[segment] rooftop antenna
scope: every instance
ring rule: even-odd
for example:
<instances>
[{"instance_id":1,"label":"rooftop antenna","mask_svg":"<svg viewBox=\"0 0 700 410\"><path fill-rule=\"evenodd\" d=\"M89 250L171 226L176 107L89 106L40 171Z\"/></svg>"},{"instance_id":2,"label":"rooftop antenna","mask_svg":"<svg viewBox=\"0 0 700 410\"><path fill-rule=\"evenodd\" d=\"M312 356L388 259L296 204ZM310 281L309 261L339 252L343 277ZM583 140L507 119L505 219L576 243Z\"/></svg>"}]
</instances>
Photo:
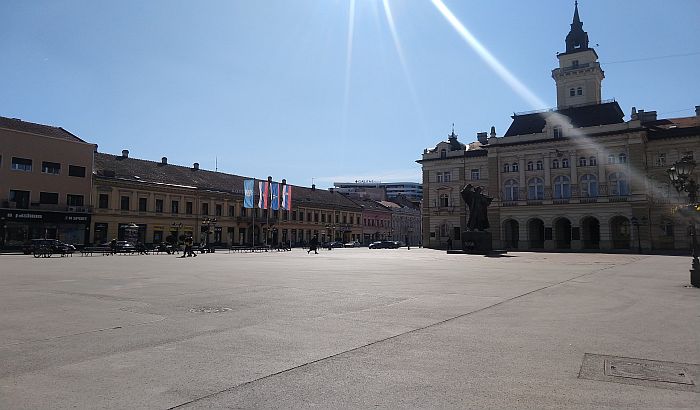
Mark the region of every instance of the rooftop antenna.
<instances>
[{"instance_id":1,"label":"rooftop antenna","mask_svg":"<svg viewBox=\"0 0 700 410\"><path fill-rule=\"evenodd\" d=\"M215 172L218 172L218 156L215 156Z\"/></svg>"}]
</instances>

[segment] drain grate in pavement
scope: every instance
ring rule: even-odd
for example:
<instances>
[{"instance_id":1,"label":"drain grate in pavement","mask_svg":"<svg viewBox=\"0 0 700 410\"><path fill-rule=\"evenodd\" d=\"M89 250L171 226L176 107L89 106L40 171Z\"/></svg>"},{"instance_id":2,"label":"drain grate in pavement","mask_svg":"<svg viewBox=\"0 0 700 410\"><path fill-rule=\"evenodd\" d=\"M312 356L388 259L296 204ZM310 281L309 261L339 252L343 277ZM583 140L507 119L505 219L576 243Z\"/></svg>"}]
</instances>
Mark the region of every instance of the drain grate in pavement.
<instances>
[{"instance_id":1,"label":"drain grate in pavement","mask_svg":"<svg viewBox=\"0 0 700 410\"><path fill-rule=\"evenodd\" d=\"M578 377L582 379L594 380L678 390L700 392L700 386L696 385L695 380L700 371L700 365L694 364L669 362L644 359L611 356L586 353Z\"/></svg>"},{"instance_id":2,"label":"drain grate in pavement","mask_svg":"<svg viewBox=\"0 0 700 410\"><path fill-rule=\"evenodd\" d=\"M232 311L232 308L227 307L215 306L214 307L210 306L203 306L201 307L195 307L190 309L189 312L192 313L222 313L230 311Z\"/></svg>"},{"instance_id":3,"label":"drain grate in pavement","mask_svg":"<svg viewBox=\"0 0 700 410\"><path fill-rule=\"evenodd\" d=\"M673 363L669 364L658 362L643 361L631 359L620 359L618 360L605 360L605 374L609 376L631 378L643 380L658 381L673 383L687 384L691 385L695 383L688 377L688 370L684 367Z\"/></svg>"}]
</instances>

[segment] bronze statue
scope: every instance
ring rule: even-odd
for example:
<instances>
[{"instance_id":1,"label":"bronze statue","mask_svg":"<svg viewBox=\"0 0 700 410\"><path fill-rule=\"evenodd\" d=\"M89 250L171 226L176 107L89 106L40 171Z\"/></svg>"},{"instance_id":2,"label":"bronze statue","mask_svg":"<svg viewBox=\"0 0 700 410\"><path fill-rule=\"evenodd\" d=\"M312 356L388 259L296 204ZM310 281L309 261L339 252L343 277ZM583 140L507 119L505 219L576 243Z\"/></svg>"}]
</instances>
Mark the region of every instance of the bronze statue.
<instances>
[{"instance_id":1,"label":"bronze statue","mask_svg":"<svg viewBox=\"0 0 700 410\"><path fill-rule=\"evenodd\" d=\"M469 218L467 224L467 229L471 231L477 230L482 232L490 227L487 216L487 208L494 198L482 194L483 188L479 186L475 188L471 184L467 184L461 191L460 193L463 199L469 208Z\"/></svg>"}]
</instances>

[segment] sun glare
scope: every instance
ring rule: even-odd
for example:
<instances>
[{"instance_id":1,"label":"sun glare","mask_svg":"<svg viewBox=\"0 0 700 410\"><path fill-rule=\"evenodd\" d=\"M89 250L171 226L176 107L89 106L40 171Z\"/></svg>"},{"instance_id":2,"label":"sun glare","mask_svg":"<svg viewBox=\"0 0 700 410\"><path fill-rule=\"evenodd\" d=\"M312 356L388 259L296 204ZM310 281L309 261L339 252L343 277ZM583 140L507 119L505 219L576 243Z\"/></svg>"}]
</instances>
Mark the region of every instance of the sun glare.
<instances>
[{"instance_id":1,"label":"sun glare","mask_svg":"<svg viewBox=\"0 0 700 410\"><path fill-rule=\"evenodd\" d=\"M468 30L441 0L431 0L433 4L442 15L464 40L500 78L510 86L513 91L529 104L532 109L540 109L549 106L536 95L516 77L490 52L482 45L472 33ZM591 147L604 154L604 158L608 156L610 151L594 140L575 128L568 128L570 125L567 117L551 111L549 119L555 124L567 129L575 136L570 140L577 145L583 147ZM647 183L648 179L644 174L630 166L629 170L631 178L641 183ZM648 184L652 190L657 188Z\"/></svg>"}]
</instances>

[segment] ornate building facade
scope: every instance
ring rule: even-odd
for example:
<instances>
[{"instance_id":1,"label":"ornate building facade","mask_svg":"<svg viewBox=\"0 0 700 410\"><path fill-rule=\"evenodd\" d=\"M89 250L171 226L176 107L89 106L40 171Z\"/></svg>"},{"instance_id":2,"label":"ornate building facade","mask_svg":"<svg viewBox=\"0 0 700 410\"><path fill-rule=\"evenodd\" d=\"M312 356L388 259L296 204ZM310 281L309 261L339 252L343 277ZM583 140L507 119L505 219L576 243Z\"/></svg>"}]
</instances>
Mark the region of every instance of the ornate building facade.
<instances>
[{"instance_id":1,"label":"ornate building facade","mask_svg":"<svg viewBox=\"0 0 700 410\"><path fill-rule=\"evenodd\" d=\"M489 208L489 219L495 247L514 249L586 249L654 251L689 248L688 223L672 210L686 200L670 186L665 170L682 157L700 155L700 107L695 106L695 115L690 117L659 119L654 111L632 110L630 120L625 121L622 109L615 100L602 101L601 85L604 75L594 49L590 46L576 7L570 33L566 37L566 51L558 54L559 67L552 71L557 91L557 108L513 115L513 121L504 136L497 136L493 126L490 133L478 133L476 142L466 145L459 142L454 132L433 149L426 149L418 162L422 164L424 190L423 213L423 239L425 247L444 248L449 239L458 244L469 213L458 193L465 184L481 185L494 200Z\"/></svg>"}]
</instances>

